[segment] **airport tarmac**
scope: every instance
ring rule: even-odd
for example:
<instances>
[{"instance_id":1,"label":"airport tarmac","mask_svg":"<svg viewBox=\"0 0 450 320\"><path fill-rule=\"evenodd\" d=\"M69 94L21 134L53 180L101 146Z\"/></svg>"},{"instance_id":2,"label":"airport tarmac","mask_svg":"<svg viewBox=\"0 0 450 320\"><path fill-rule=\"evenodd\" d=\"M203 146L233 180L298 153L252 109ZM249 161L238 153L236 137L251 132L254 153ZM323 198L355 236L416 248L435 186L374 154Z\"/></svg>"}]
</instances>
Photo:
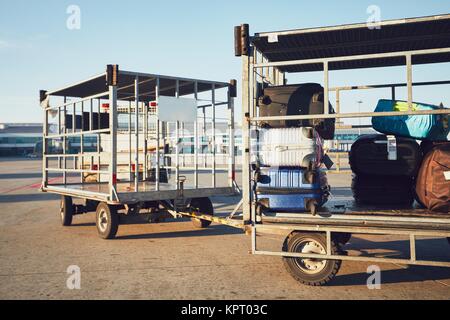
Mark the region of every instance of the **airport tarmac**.
<instances>
[{"instance_id":1,"label":"airport tarmac","mask_svg":"<svg viewBox=\"0 0 450 320\"><path fill-rule=\"evenodd\" d=\"M450 269L429 267L410 267L394 264L381 264L381 288L370 290L367 285L369 263L353 262L344 262L337 276L327 287L307 287L296 282L284 269L281 259L276 257L249 255L250 238L237 229L215 224L204 230L195 229L190 221L184 220L153 224L120 226L116 240L104 241L97 236L93 213L74 217L72 227L61 227L59 216L59 196L39 192L41 172L41 161L36 159L2 158L0 165L0 299L256 299L260 300L283 299L450 299ZM346 248L350 252L356 248L364 248L363 254L396 256L399 250L408 251L408 239L393 237L355 236ZM418 253L450 260L450 247L445 239L426 239L418 241ZM351 197L349 186L351 174L329 174L329 182L336 190L336 197ZM213 199L217 215L223 215L230 212L239 199L235 197L218 197ZM69 266L79 266L81 274L80 289L71 290L67 287L68 271Z\"/></svg>"}]
</instances>

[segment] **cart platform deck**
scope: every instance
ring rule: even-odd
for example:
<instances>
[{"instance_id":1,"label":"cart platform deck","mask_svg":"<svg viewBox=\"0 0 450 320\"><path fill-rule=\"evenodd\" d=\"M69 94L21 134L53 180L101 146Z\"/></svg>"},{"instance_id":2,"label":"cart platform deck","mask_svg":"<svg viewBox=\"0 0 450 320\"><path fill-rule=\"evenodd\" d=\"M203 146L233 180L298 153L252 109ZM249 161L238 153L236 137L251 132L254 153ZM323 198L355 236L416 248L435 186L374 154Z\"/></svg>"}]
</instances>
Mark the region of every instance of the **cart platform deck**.
<instances>
[{"instance_id":1,"label":"cart platform deck","mask_svg":"<svg viewBox=\"0 0 450 320\"><path fill-rule=\"evenodd\" d=\"M135 192L135 184L132 182L118 182L116 189L117 194L119 203L131 203L141 201L171 200L179 197L181 191L175 183L159 183L159 191L155 191L155 182L139 182L139 191ZM56 185L48 185L43 191L54 192L70 196L88 198L88 199L109 202L109 187L108 183L83 184ZM235 190L231 187L203 187L185 186L182 193L185 198L192 198L196 197L200 194L204 197L230 195L234 194Z\"/></svg>"}]
</instances>

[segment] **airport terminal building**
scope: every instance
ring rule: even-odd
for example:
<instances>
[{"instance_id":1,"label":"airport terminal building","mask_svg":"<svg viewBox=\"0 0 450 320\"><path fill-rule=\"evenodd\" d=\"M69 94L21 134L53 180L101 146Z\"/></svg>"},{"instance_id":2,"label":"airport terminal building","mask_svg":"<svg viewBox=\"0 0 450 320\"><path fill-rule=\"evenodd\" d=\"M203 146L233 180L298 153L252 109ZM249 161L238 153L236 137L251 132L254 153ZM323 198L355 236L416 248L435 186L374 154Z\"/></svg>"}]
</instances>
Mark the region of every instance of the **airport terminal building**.
<instances>
[{"instance_id":1,"label":"airport terminal building","mask_svg":"<svg viewBox=\"0 0 450 320\"><path fill-rule=\"evenodd\" d=\"M0 157L11 156L25 156L30 154L41 155L42 141L42 124L30 123L6 123L0 125ZM334 141L327 141L328 150L333 151L348 151L355 140L362 134L371 134L376 132L370 128L363 129L340 129L336 130L336 136ZM182 149L181 153L189 154L193 153L193 148L192 137L185 137L183 142L185 146ZM95 137L85 137L84 141L85 147L91 147L94 151L96 148L96 141ZM240 130L237 130L236 141L236 154L241 155L241 141ZM70 142L72 152L77 154L80 142L72 138ZM220 143L217 152L220 153L226 150L227 139L224 135L222 143ZM208 149L208 143L204 142L200 144L204 150Z\"/></svg>"},{"instance_id":2,"label":"airport terminal building","mask_svg":"<svg viewBox=\"0 0 450 320\"><path fill-rule=\"evenodd\" d=\"M28 123L13 123L15 124L6 123L4 124L0 124L0 156L24 156L28 154L35 154L39 145L41 145L42 137L42 124Z\"/></svg>"}]
</instances>

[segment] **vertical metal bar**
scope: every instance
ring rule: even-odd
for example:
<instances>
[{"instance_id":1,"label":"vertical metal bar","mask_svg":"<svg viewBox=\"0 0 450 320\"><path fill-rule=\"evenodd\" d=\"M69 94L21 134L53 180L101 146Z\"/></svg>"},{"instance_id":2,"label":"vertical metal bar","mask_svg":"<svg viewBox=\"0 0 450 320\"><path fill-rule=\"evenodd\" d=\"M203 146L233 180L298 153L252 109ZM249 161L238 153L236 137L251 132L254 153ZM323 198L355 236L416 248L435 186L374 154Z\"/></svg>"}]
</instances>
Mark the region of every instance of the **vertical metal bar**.
<instances>
[{"instance_id":1,"label":"vertical metal bar","mask_svg":"<svg viewBox=\"0 0 450 320\"><path fill-rule=\"evenodd\" d=\"M128 135L129 149L128 147L129 155L128 159L129 161L128 165L129 169L129 181L131 182L133 181L132 162L132 124L132 109L131 107L132 103L133 102L129 101L128 108Z\"/></svg>"},{"instance_id":2,"label":"vertical metal bar","mask_svg":"<svg viewBox=\"0 0 450 320\"><path fill-rule=\"evenodd\" d=\"M101 171L101 135L99 132L97 135L97 148L98 166L98 170ZM98 128L101 129L101 102L99 98L98 100L98 111ZM97 176L98 183L102 182L101 181L101 174L100 172Z\"/></svg>"},{"instance_id":3,"label":"vertical metal bar","mask_svg":"<svg viewBox=\"0 0 450 320\"><path fill-rule=\"evenodd\" d=\"M155 187L156 191L159 191L160 187L160 129L159 112L158 114L159 106L159 95L160 83L160 79L158 76L156 79L155 97L156 99L156 109L157 111L155 117L156 115L156 158L155 179ZM164 145L164 141L163 139L163 143Z\"/></svg>"},{"instance_id":4,"label":"vertical metal bar","mask_svg":"<svg viewBox=\"0 0 450 320\"><path fill-rule=\"evenodd\" d=\"M93 115L93 99L90 99L90 108L89 125L89 131L92 131L93 129L94 116Z\"/></svg>"},{"instance_id":5,"label":"vertical metal bar","mask_svg":"<svg viewBox=\"0 0 450 320\"><path fill-rule=\"evenodd\" d=\"M324 114L327 115L329 114L329 103L328 105L329 98L329 66L328 61L326 61L323 63L324 67Z\"/></svg>"},{"instance_id":6,"label":"vertical metal bar","mask_svg":"<svg viewBox=\"0 0 450 320\"><path fill-rule=\"evenodd\" d=\"M213 83L211 88L212 108L212 143L213 149L212 174L212 187L215 188L216 186L216 115L215 94L215 84Z\"/></svg>"},{"instance_id":7,"label":"vertical metal bar","mask_svg":"<svg viewBox=\"0 0 450 320\"><path fill-rule=\"evenodd\" d=\"M68 97L64 96L64 120L64 127L63 134L64 132L63 143L63 154L66 155L67 150L67 138L65 134L67 134L67 108L66 104L67 102L67 98ZM63 163L64 164L63 167L64 168L63 175L63 184L66 185L67 183L67 176L66 172L67 168L67 158L68 157L64 156Z\"/></svg>"},{"instance_id":8,"label":"vertical metal bar","mask_svg":"<svg viewBox=\"0 0 450 320\"><path fill-rule=\"evenodd\" d=\"M414 234L411 234L410 237L410 258L411 262L416 262L416 242L415 244L416 239Z\"/></svg>"},{"instance_id":9,"label":"vertical metal bar","mask_svg":"<svg viewBox=\"0 0 450 320\"><path fill-rule=\"evenodd\" d=\"M250 130L250 123L248 118L250 115L251 106L250 105L250 98L249 94L250 90L250 56L242 56L242 188L243 204L242 208L243 212L243 220L248 222L251 218L251 202L250 185L251 181L250 164L250 155L249 150L250 146L249 142Z\"/></svg>"},{"instance_id":10,"label":"vertical metal bar","mask_svg":"<svg viewBox=\"0 0 450 320\"><path fill-rule=\"evenodd\" d=\"M175 157L176 167L176 182L177 188L178 190L179 182L179 121L176 121L176 125L175 142L175 147L176 153Z\"/></svg>"},{"instance_id":11,"label":"vertical metal bar","mask_svg":"<svg viewBox=\"0 0 450 320\"><path fill-rule=\"evenodd\" d=\"M255 54L250 57L250 74L249 78L250 84L249 94L250 108L250 118L254 117L258 115L258 109L256 101L256 94L258 82L257 81L257 74L254 66L257 62ZM256 209L256 200L253 191L250 191L249 194L250 208L250 212L252 224L254 224L257 222ZM252 153L252 145L251 134L249 131L249 178L250 188L252 181L253 175L253 171L250 166ZM251 125L249 129L251 130Z\"/></svg>"},{"instance_id":12,"label":"vertical metal bar","mask_svg":"<svg viewBox=\"0 0 450 320\"><path fill-rule=\"evenodd\" d=\"M72 127L72 133L76 132L77 123L76 120L77 115L76 108L76 103L74 103L73 106ZM78 165L77 161L78 159L75 155L72 157L72 161L73 169L77 169ZM75 135L72 139L72 141L76 139ZM70 145L70 136L69 138L69 147Z\"/></svg>"},{"instance_id":13,"label":"vertical metal bar","mask_svg":"<svg viewBox=\"0 0 450 320\"><path fill-rule=\"evenodd\" d=\"M331 255L332 253L331 246L332 248L331 241L331 233L330 231L326 231L326 241L327 247L326 249L327 255Z\"/></svg>"},{"instance_id":14,"label":"vertical metal bar","mask_svg":"<svg viewBox=\"0 0 450 320\"><path fill-rule=\"evenodd\" d=\"M183 147L184 147L184 142L185 142L184 137L184 122L181 122L180 125L180 139L182 142ZM184 148L183 149L182 147L181 154L181 166L182 168L185 167L185 157Z\"/></svg>"},{"instance_id":15,"label":"vertical metal bar","mask_svg":"<svg viewBox=\"0 0 450 320\"><path fill-rule=\"evenodd\" d=\"M198 122L195 122L194 125L194 169L194 182L195 188L198 188L199 184L198 183Z\"/></svg>"},{"instance_id":16,"label":"vertical metal bar","mask_svg":"<svg viewBox=\"0 0 450 320\"><path fill-rule=\"evenodd\" d=\"M409 55L406 55L406 59L407 77L407 85L408 97L408 101L409 111L412 111L413 94L412 87L412 58L411 54L407 54Z\"/></svg>"},{"instance_id":17,"label":"vertical metal bar","mask_svg":"<svg viewBox=\"0 0 450 320\"><path fill-rule=\"evenodd\" d=\"M341 107L340 106L340 91L338 88L336 91L336 113L339 114L340 114ZM338 162L337 163L336 168L339 173L340 170L340 164L339 159L339 155L338 153L337 158ZM340 144L339 140L336 139L335 142L336 142L336 146L335 146L339 151L340 147ZM339 123L340 123L340 120L335 121ZM326 105L325 103L324 105Z\"/></svg>"},{"instance_id":18,"label":"vertical metal bar","mask_svg":"<svg viewBox=\"0 0 450 320\"><path fill-rule=\"evenodd\" d=\"M148 159L148 155L147 151L148 147L148 106L146 103L142 103L142 106L145 108L143 116L143 120L144 140L144 155L143 174L143 178L145 182L147 180L148 164L147 165Z\"/></svg>"},{"instance_id":19,"label":"vertical metal bar","mask_svg":"<svg viewBox=\"0 0 450 320\"><path fill-rule=\"evenodd\" d=\"M234 99L230 95L229 88L228 91L228 124L229 128L228 132L229 136L228 142L229 144L228 149L228 181L229 187L234 187L235 173L235 152L234 119Z\"/></svg>"},{"instance_id":20,"label":"vertical metal bar","mask_svg":"<svg viewBox=\"0 0 450 320\"><path fill-rule=\"evenodd\" d=\"M391 88L391 98L393 101L396 100L396 88L397 87L393 86Z\"/></svg>"},{"instance_id":21,"label":"vertical metal bar","mask_svg":"<svg viewBox=\"0 0 450 320\"><path fill-rule=\"evenodd\" d=\"M109 116L110 130L111 141L110 144L111 149L110 162L109 184L110 200L117 200L115 196L115 192L117 184L117 122L118 124L117 115L117 86L109 86L109 108L110 112Z\"/></svg>"},{"instance_id":22,"label":"vertical metal bar","mask_svg":"<svg viewBox=\"0 0 450 320\"><path fill-rule=\"evenodd\" d=\"M58 117L58 134L63 134L62 129L61 113L62 107L58 107L57 109ZM58 163L58 169L62 169L62 164L63 158L59 156L58 157L57 159ZM60 153L59 151L58 153Z\"/></svg>"},{"instance_id":23,"label":"vertical metal bar","mask_svg":"<svg viewBox=\"0 0 450 320\"><path fill-rule=\"evenodd\" d=\"M76 103L73 104L73 108L72 125L72 133L75 133L76 131Z\"/></svg>"},{"instance_id":24,"label":"vertical metal bar","mask_svg":"<svg viewBox=\"0 0 450 320\"><path fill-rule=\"evenodd\" d=\"M252 234L251 235L251 242L252 254L256 254L255 253L257 249L257 245L256 228L254 225L251 230Z\"/></svg>"},{"instance_id":25,"label":"vertical metal bar","mask_svg":"<svg viewBox=\"0 0 450 320\"><path fill-rule=\"evenodd\" d=\"M42 167L42 187L47 187L48 183L48 174L47 170L48 166L48 158L46 157L48 153L48 147L47 143L48 143L47 139L48 133L48 112L49 112L45 107L44 109L44 123L43 127L42 144L42 152L43 156Z\"/></svg>"},{"instance_id":26,"label":"vertical metal bar","mask_svg":"<svg viewBox=\"0 0 450 320\"><path fill-rule=\"evenodd\" d=\"M198 121L195 121L194 126L194 177L194 182L195 188L198 188L199 184L198 177L198 166L199 146L198 123ZM196 80L194 83L194 98L197 102L198 100L198 83Z\"/></svg>"},{"instance_id":27,"label":"vertical metal bar","mask_svg":"<svg viewBox=\"0 0 450 320\"><path fill-rule=\"evenodd\" d=\"M81 105L81 126L80 133L81 131L80 140L80 145L81 165L81 169L84 170L84 103L82 100ZM80 175L81 184L84 184L84 172L81 172Z\"/></svg>"},{"instance_id":28,"label":"vertical metal bar","mask_svg":"<svg viewBox=\"0 0 450 320\"><path fill-rule=\"evenodd\" d=\"M208 140L206 134L206 109L204 106L202 109L202 116L203 114L202 123L202 146L203 146L204 146L204 142ZM204 162L204 168L208 167L207 166L207 160L208 150L204 150L202 147L203 151L202 151Z\"/></svg>"},{"instance_id":29,"label":"vertical metal bar","mask_svg":"<svg viewBox=\"0 0 450 320\"><path fill-rule=\"evenodd\" d=\"M139 79L137 76L135 79L135 158L134 179L134 191L137 192L139 191Z\"/></svg>"}]
</instances>

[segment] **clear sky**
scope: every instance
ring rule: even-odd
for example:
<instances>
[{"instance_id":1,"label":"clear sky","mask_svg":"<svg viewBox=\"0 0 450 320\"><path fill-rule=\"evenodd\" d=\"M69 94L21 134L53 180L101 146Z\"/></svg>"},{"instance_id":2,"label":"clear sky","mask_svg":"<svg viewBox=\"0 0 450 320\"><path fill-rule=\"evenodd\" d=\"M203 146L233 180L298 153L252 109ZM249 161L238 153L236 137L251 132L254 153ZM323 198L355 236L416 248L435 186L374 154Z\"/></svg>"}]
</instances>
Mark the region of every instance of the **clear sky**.
<instances>
[{"instance_id":1,"label":"clear sky","mask_svg":"<svg viewBox=\"0 0 450 320\"><path fill-rule=\"evenodd\" d=\"M240 79L240 59L234 57L233 36L233 26L248 22L253 32L365 22L369 16L366 11L369 5L380 6L382 20L450 13L450 0L434 0L389 0L306 1L300 0L219 1L205 0L177 1L173 0L155 1L52 0L32 1L18 0L12 1L0 0L0 122L40 122L43 116L38 103L38 89L54 89L101 72L108 63L119 64L122 69L181 76L227 81L232 78ZM388 72L374 71L369 72L353 71L341 72L332 78L332 85L344 85L404 81L404 73L401 68L389 68ZM433 67L421 66L414 69L414 81L447 79L450 74L450 64L442 64ZM448 86L418 91L419 99L425 102L436 103L442 101L450 107L450 91ZM354 93L343 99L344 111L355 108L355 103L360 99L364 100L363 109L372 110L377 98L384 93ZM81 25L79 30L69 30L65 24L69 16L65 10L73 4L81 8ZM304 74L298 81L322 80L317 74ZM235 108L241 108L238 100Z\"/></svg>"}]
</instances>

